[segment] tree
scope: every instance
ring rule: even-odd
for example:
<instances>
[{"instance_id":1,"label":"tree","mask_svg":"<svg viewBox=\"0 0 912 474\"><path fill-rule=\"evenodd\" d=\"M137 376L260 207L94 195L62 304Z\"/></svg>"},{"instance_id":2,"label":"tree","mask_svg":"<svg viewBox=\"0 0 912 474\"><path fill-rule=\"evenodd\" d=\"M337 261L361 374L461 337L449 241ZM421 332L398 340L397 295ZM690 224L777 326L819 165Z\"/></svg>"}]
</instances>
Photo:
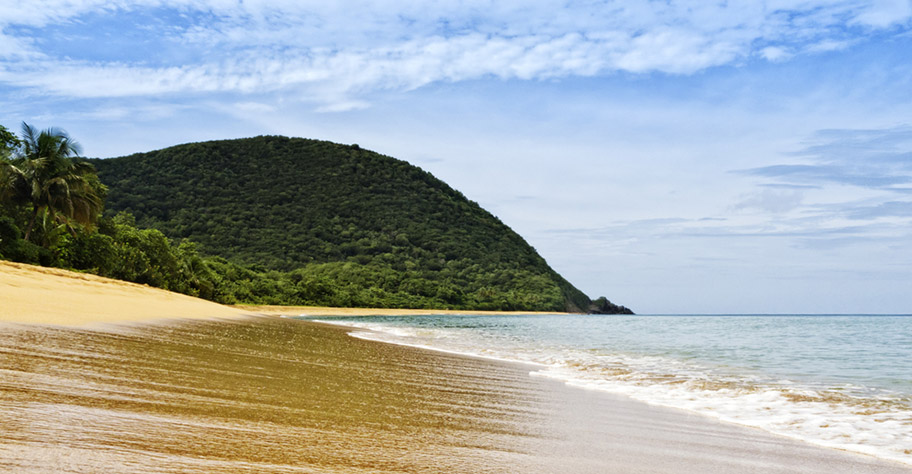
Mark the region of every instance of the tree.
<instances>
[{"instance_id":1,"label":"tree","mask_svg":"<svg viewBox=\"0 0 912 474\"><path fill-rule=\"evenodd\" d=\"M0 213L7 217L12 221L9 225L15 225L15 221L10 214L14 214L11 199L14 187L13 182L16 169L12 164L10 160L13 152L19 148L20 142L14 134L8 131L4 126L0 125Z\"/></svg>"},{"instance_id":2,"label":"tree","mask_svg":"<svg viewBox=\"0 0 912 474\"><path fill-rule=\"evenodd\" d=\"M80 224L88 228L92 228L103 207L105 188L98 180L93 166L89 163L79 159L80 146L61 129L50 128L39 132L28 124L22 123L22 136L16 155L11 159L3 159L0 165L0 197L30 207L23 237L27 241L32 237L36 222L54 223L65 226L73 233L75 224Z\"/></svg>"},{"instance_id":3,"label":"tree","mask_svg":"<svg viewBox=\"0 0 912 474\"><path fill-rule=\"evenodd\" d=\"M4 126L0 125L0 162L7 161L13 152L19 145L19 140L13 133L8 131Z\"/></svg>"}]
</instances>

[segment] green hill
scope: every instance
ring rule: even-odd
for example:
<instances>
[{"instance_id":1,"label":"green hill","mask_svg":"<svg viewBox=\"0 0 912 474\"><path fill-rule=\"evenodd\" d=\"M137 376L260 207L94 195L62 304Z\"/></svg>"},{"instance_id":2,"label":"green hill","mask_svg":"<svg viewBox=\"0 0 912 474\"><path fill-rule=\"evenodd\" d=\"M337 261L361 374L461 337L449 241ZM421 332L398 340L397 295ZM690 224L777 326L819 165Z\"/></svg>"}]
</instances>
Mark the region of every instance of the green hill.
<instances>
[{"instance_id":1,"label":"green hill","mask_svg":"<svg viewBox=\"0 0 912 474\"><path fill-rule=\"evenodd\" d=\"M430 174L403 161L359 148L322 141L261 135L255 138L194 143L119 158L92 160L101 181L108 186L107 212L129 211L140 226L157 229L170 238L193 240L202 254L217 256L260 272L285 272L283 279L300 286L300 300L318 303L449 308L584 311L592 301L555 272L525 240L488 212Z\"/></svg>"}]
</instances>

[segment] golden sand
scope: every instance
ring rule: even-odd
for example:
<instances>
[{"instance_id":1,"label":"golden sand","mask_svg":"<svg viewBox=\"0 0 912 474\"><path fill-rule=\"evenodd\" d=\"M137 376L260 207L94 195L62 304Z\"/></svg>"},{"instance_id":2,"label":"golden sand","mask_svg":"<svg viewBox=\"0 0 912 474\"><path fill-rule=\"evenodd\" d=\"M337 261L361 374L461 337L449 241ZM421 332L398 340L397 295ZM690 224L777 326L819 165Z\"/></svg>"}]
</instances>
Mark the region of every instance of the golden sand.
<instances>
[{"instance_id":1,"label":"golden sand","mask_svg":"<svg viewBox=\"0 0 912 474\"><path fill-rule=\"evenodd\" d=\"M0 321L71 326L93 323L120 322L172 318L190 318L237 317L250 314L250 312L188 296L142 285L81 273L52 268L0 261Z\"/></svg>"},{"instance_id":2,"label":"golden sand","mask_svg":"<svg viewBox=\"0 0 912 474\"><path fill-rule=\"evenodd\" d=\"M246 305L226 306L197 298L143 285L66 270L0 261L0 321L24 323L76 326L94 323L127 322L175 318L186 319L231 318L255 314L296 316L300 315L319 316L405 315L440 314L531 314L506 312L409 309L337 308L306 306L266 306Z\"/></svg>"},{"instance_id":3,"label":"golden sand","mask_svg":"<svg viewBox=\"0 0 912 474\"><path fill-rule=\"evenodd\" d=\"M32 323L0 326L0 473L113 472L150 473L556 473L592 474L605 472L696 473L762 472L775 474L851 472L909 474L909 467L815 447L673 410L652 407L621 397L570 388L529 374L531 367L412 349L349 337L347 329L276 317L237 317L254 313L292 315L427 314L433 311L281 307L229 307L157 289L73 272L0 262L0 321ZM95 322L118 322L181 317L157 324L68 327Z\"/></svg>"},{"instance_id":4,"label":"golden sand","mask_svg":"<svg viewBox=\"0 0 912 474\"><path fill-rule=\"evenodd\" d=\"M446 473L600 474L604 473L709 474L755 472L767 474L910 473L907 467L807 445L752 430L592 391L578 390L529 374L531 367L401 347L349 337L348 329L285 318L258 317L226 320L174 320L161 323L84 328L30 325L0 326L0 473L117 472L143 473L272 474L299 473L345 474Z\"/></svg>"},{"instance_id":5,"label":"golden sand","mask_svg":"<svg viewBox=\"0 0 912 474\"><path fill-rule=\"evenodd\" d=\"M522 406L542 395L528 388L527 372L480 361L416 351L350 338L343 329L281 318L261 317L218 321L182 321L136 326L112 326L97 330L26 325L0 331L0 472L53 473L57 472L254 473L482 473L532 472L537 460L527 455L526 440L535 439L536 413Z\"/></svg>"}]
</instances>

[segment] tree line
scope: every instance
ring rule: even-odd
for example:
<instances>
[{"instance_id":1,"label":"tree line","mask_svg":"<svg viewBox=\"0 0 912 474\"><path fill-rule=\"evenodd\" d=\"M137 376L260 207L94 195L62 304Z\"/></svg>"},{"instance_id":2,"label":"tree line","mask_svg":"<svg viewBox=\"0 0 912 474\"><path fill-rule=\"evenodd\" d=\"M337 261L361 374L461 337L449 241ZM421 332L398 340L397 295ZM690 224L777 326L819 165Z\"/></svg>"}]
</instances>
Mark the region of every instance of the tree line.
<instances>
[{"instance_id":1,"label":"tree line","mask_svg":"<svg viewBox=\"0 0 912 474\"><path fill-rule=\"evenodd\" d=\"M487 308L503 308L582 311L590 302L588 297L558 275L523 238L490 213L426 171L408 163L355 146L300 138L263 136L250 138L193 143L113 159L93 160L103 182L109 187L108 212L131 212L140 226L159 230L172 239L196 241L200 252L266 271L320 270L322 274L329 272L346 288L355 286L397 294L430 299L438 305L482 305Z\"/></svg>"},{"instance_id":2,"label":"tree line","mask_svg":"<svg viewBox=\"0 0 912 474\"><path fill-rule=\"evenodd\" d=\"M357 148L319 142L308 154L326 159L307 162L314 179L269 167L290 157L288 140L269 137L230 142L230 147L267 155L258 161L196 143L175 148L170 165L140 156L100 161L84 159L79 144L61 129L38 130L24 123L19 137L0 125L0 259L65 268L153 286L223 303L537 311L591 310L598 312L630 312L601 298L594 303L558 275L513 231L429 174L395 160L364 154ZM205 169L206 161L233 159L235 163L212 163ZM350 154L340 161L338 151ZM97 165L105 172L100 180Z\"/></svg>"},{"instance_id":3,"label":"tree line","mask_svg":"<svg viewBox=\"0 0 912 474\"><path fill-rule=\"evenodd\" d=\"M430 183L433 197L419 202L422 208L409 210L425 220L440 219L457 238L469 232L484 234L484 249L470 249L440 230L397 220L387 208L403 205L388 193L397 189L377 185L376 174L382 174L380 182L398 179L387 170L389 163L369 157L345 169L374 200L352 195L353 203L329 202L339 212L333 215L311 197L291 196L287 186L272 186L265 192L236 196L250 202L232 214L208 201L201 212L157 205L168 200L121 194L137 209L147 225L139 225L131 211L104 209L110 193L94 167L101 161L82 159L80 145L61 129L38 130L24 123L19 137L0 125L0 259L72 269L167 289L223 303L511 310L565 311L568 288L579 292L560 277L542 270L543 260L513 247L524 242L510 230L504 245L499 230L488 225L461 228L452 219L467 204L439 190L431 175L400 167L410 178L395 184L406 192L421 192ZM254 226L279 214L287 226L302 218L297 200L319 208L325 214L309 221L308 227L269 237L251 252L229 244L218 254L212 251L240 218ZM235 189L237 176L186 175L187 186L207 188L213 184ZM280 142L254 144L281 158ZM290 258L278 258L277 252L287 252L290 243L304 242ZM186 235L194 235L194 225L198 234L211 237L200 252L200 245ZM256 216L257 206L276 206L268 217ZM173 221L152 220L154 213L181 217ZM170 198L192 202L195 197L179 194ZM580 309L589 302L577 297ZM196 154L211 152L197 147ZM261 203L265 196L275 203ZM184 156L183 164L195 162ZM472 219L485 219L469 213Z\"/></svg>"}]
</instances>

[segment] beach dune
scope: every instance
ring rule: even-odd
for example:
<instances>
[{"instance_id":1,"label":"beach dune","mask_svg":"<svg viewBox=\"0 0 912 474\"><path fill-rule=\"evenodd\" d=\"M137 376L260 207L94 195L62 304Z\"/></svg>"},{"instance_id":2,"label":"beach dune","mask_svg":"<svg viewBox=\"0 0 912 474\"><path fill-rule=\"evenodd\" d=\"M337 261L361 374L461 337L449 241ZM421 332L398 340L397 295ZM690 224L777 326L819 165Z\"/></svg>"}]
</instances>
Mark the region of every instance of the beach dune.
<instances>
[{"instance_id":1,"label":"beach dune","mask_svg":"<svg viewBox=\"0 0 912 474\"><path fill-rule=\"evenodd\" d=\"M77 272L10 262L0 261L0 321L40 324L73 326L95 323L138 321L171 318L185 318L194 319L220 317L238 317L251 314L251 312L218 304L204 300L143 285Z\"/></svg>"}]
</instances>

